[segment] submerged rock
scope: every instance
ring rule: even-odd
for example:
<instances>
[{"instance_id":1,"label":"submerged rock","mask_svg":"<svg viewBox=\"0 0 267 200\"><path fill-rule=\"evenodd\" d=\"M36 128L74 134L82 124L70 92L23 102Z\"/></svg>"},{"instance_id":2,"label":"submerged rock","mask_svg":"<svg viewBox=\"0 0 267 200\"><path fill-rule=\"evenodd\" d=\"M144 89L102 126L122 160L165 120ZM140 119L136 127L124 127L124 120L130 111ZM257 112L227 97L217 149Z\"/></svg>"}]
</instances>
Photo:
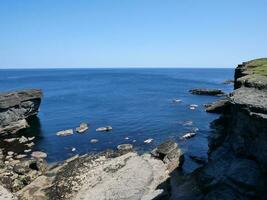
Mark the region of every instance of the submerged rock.
<instances>
[{"instance_id":1,"label":"submerged rock","mask_svg":"<svg viewBox=\"0 0 267 200\"><path fill-rule=\"evenodd\" d=\"M98 132L111 131L112 129L112 127L111 126L107 126L105 127L101 127L96 129L97 133Z\"/></svg>"},{"instance_id":2,"label":"submerged rock","mask_svg":"<svg viewBox=\"0 0 267 200\"><path fill-rule=\"evenodd\" d=\"M42 91L38 89L30 89L28 90L24 90L13 92L0 93L0 135L7 134L13 134L17 132L22 129L26 128L29 126L27 120L29 120L29 117L32 116L37 115L38 111L41 101L42 95Z\"/></svg>"},{"instance_id":3,"label":"submerged rock","mask_svg":"<svg viewBox=\"0 0 267 200\"><path fill-rule=\"evenodd\" d=\"M66 136L74 134L73 133L73 129L68 129L66 130L60 131L55 134L58 136Z\"/></svg>"},{"instance_id":4,"label":"submerged rock","mask_svg":"<svg viewBox=\"0 0 267 200\"><path fill-rule=\"evenodd\" d=\"M76 132L81 133L83 133L88 130L89 126L88 128L88 124L84 123L81 123L79 127L76 128Z\"/></svg>"},{"instance_id":5,"label":"submerged rock","mask_svg":"<svg viewBox=\"0 0 267 200\"><path fill-rule=\"evenodd\" d=\"M120 144L122 145L118 145L117 148L119 151L119 152L123 152L124 153L129 152L133 150L133 145L129 144Z\"/></svg>"},{"instance_id":6,"label":"submerged rock","mask_svg":"<svg viewBox=\"0 0 267 200\"><path fill-rule=\"evenodd\" d=\"M189 93L200 95L206 95L217 96L221 96L226 94L221 90L217 89L193 89L188 91L191 92Z\"/></svg>"}]
</instances>

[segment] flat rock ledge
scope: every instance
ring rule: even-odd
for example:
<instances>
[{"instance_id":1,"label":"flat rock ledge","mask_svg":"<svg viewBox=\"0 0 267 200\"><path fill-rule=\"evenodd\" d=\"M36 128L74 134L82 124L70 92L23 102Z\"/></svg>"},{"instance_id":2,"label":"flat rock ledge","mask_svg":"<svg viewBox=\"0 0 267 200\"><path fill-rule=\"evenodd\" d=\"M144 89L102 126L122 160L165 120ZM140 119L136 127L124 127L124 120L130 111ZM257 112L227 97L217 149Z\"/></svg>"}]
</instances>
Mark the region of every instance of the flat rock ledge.
<instances>
[{"instance_id":1,"label":"flat rock ledge","mask_svg":"<svg viewBox=\"0 0 267 200\"><path fill-rule=\"evenodd\" d=\"M120 151L108 151L95 155L91 155L75 156L52 168L21 190L17 192L18 199L27 200L73 200L83 199L106 200L147 200L162 196L168 195L165 186L170 173L175 167L169 168L173 166L179 167L181 164L180 160L182 155L176 143L172 142L167 142L169 143L158 150L162 152L164 161L148 153L147 154L139 155L134 151L123 153ZM174 153L178 151L178 154Z\"/></svg>"},{"instance_id":2,"label":"flat rock ledge","mask_svg":"<svg viewBox=\"0 0 267 200\"><path fill-rule=\"evenodd\" d=\"M42 95L43 95L41 90L39 89L27 89L29 90L24 90L12 92L0 93L0 135L13 134L19 131L20 130L28 127L28 123L27 121L30 116L32 116L37 115L38 111L41 101Z\"/></svg>"}]
</instances>

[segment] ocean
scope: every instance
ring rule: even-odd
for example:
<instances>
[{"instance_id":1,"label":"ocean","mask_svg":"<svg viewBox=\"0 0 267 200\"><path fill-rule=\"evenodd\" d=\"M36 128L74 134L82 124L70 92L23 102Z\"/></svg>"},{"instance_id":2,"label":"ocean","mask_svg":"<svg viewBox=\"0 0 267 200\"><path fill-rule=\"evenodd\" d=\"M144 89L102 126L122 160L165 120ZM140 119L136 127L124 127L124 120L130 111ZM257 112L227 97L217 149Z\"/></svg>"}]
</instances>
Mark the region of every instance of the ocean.
<instances>
[{"instance_id":1,"label":"ocean","mask_svg":"<svg viewBox=\"0 0 267 200\"><path fill-rule=\"evenodd\" d=\"M0 92L31 88L41 88L44 94L37 119L33 120L31 127L17 134L17 136L24 135L35 137L33 150L41 150L48 154L47 160L51 163L60 161L77 154L94 153L109 149L116 149L117 145L125 143L133 144L135 150L141 153L149 151L167 139L175 139L185 154L185 161L184 166L185 171L191 171L199 165L188 156L195 156L207 158L208 144L208 137L212 131L209 124L220 115L204 112L203 104L215 101L221 97L192 95L187 91L194 88L212 88L221 89L226 92L232 92L233 85L222 84L225 80L233 79L234 69L128 69L50 69L0 70ZM55 135L59 131L77 127L83 122L90 124L89 130L85 133L62 137ZM187 140L180 140L181 136L195 128L199 129L196 136ZM0 148L4 146L18 153L22 153L24 148L0 142ZM109 132L96 132L96 128L108 125L112 126L113 130ZM189 109L190 103L199 105L194 111ZM154 140L149 145L143 141L150 138ZM174 103L172 99L182 99L181 103ZM90 143L90 139L97 139L98 143ZM185 123L192 120L192 125ZM72 151L73 147L77 151Z\"/></svg>"}]
</instances>

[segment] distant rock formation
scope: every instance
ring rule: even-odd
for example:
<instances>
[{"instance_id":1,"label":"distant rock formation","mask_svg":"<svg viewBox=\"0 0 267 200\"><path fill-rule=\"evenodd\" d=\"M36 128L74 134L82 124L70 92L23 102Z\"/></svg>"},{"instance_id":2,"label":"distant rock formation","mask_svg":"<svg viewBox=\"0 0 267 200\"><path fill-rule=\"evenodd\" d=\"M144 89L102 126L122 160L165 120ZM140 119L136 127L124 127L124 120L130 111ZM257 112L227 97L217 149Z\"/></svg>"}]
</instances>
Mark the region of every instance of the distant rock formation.
<instances>
[{"instance_id":1,"label":"distant rock formation","mask_svg":"<svg viewBox=\"0 0 267 200\"><path fill-rule=\"evenodd\" d=\"M221 96L226 94L221 90L217 89L192 89L188 91L190 92L190 93L198 95L204 95L217 96Z\"/></svg>"},{"instance_id":2,"label":"distant rock formation","mask_svg":"<svg viewBox=\"0 0 267 200\"><path fill-rule=\"evenodd\" d=\"M41 101L42 95L42 91L38 89L30 89L26 90L22 90L13 92L1 93L0 94L0 135L11 134L13 134L22 129L28 127L28 121L27 123L28 118L32 116L37 115L38 111Z\"/></svg>"}]
</instances>

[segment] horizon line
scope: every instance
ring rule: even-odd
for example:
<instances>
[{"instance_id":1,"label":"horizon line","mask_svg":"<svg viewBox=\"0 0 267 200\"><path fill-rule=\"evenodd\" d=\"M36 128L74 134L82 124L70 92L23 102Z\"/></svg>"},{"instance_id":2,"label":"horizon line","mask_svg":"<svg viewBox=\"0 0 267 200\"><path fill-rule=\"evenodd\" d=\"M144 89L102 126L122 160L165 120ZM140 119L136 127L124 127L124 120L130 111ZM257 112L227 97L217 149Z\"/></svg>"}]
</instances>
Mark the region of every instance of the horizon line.
<instances>
[{"instance_id":1,"label":"horizon line","mask_svg":"<svg viewBox=\"0 0 267 200\"><path fill-rule=\"evenodd\" d=\"M35 70L42 69L233 69L237 67L228 67L222 66L218 67L210 66L195 66L189 67L171 66L129 66L125 67L115 66L106 66L101 67L97 66L99 67L0 67L0 70L24 70L31 69Z\"/></svg>"}]
</instances>

